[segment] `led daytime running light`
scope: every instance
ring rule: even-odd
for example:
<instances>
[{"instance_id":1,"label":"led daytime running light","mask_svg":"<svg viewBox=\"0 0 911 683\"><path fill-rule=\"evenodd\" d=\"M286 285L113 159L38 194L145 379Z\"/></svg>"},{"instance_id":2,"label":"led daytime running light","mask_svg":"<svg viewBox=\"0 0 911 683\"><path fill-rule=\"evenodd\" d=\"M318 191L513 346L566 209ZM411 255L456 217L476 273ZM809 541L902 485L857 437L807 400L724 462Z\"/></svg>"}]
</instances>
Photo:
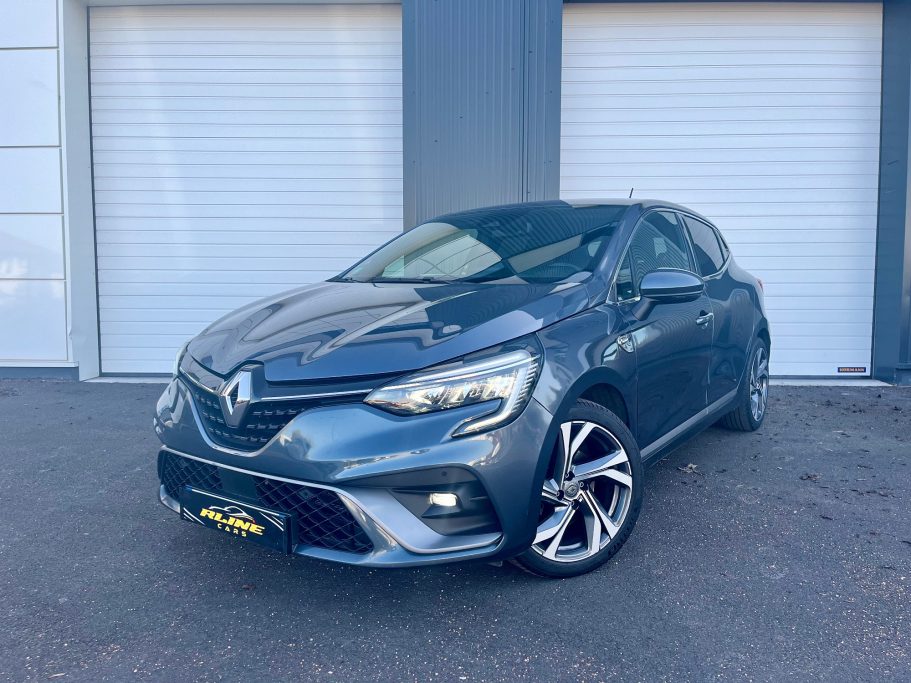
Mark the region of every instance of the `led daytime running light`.
<instances>
[{"instance_id":1,"label":"led daytime running light","mask_svg":"<svg viewBox=\"0 0 911 683\"><path fill-rule=\"evenodd\" d=\"M416 415L482 403L491 403L492 411L467 420L458 426L453 434L466 434L496 426L518 413L526 403L537 375L538 360L526 350L518 350L489 359L452 368L415 374L404 381L375 389L365 400L368 404L399 415Z\"/></svg>"}]
</instances>

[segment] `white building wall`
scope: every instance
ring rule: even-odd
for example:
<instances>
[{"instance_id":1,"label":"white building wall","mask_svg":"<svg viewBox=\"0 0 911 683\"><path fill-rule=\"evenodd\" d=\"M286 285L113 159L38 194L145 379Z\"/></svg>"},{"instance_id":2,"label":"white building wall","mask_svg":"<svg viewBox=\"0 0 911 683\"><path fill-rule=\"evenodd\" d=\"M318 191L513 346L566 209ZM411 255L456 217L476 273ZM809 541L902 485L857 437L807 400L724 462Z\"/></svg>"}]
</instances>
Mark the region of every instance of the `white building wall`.
<instances>
[{"instance_id":1,"label":"white building wall","mask_svg":"<svg viewBox=\"0 0 911 683\"><path fill-rule=\"evenodd\" d=\"M739 264L763 280L772 340L771 374L779 376L840 376L844 368L871 369L880 134L882 7L879 3L629 3L568 3L564 9L561 138L561 197L571 199L633 195L677 202L705 215L719 227Z\"/></svg>"},{"instance_id":2,"label":"white building wall","mask_svg":"<svg viewBox=\"0 0 911 683\"><path fill-rule=\"evenodd\" d=\"M25 365L46 366L71 364L67 335L67 314L61 166L58 12L57 0L0 0L0 155L0 365Z\"/></svg>"}]
</instances>

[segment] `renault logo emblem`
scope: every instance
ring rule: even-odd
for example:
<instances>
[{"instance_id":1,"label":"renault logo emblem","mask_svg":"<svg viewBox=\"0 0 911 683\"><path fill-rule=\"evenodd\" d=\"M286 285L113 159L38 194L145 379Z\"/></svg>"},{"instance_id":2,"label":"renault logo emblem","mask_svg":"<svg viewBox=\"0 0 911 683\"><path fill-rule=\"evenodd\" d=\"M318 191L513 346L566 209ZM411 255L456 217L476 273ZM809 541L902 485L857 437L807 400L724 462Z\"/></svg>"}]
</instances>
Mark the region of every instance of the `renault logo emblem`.
<instances>
[{"instance_id":1,"label":"renault logo emblem","mask_svg":"<svg viewBox=\"0 0 911 683\"><path fill-rule=\"evenodd\" d=\"M250 368L244 366L231 379L225 382L219 391L218 395L225 423L231 427L238 427L241 423L245 413L252 399L252 373Z\"/></svg>"}]
</instances>

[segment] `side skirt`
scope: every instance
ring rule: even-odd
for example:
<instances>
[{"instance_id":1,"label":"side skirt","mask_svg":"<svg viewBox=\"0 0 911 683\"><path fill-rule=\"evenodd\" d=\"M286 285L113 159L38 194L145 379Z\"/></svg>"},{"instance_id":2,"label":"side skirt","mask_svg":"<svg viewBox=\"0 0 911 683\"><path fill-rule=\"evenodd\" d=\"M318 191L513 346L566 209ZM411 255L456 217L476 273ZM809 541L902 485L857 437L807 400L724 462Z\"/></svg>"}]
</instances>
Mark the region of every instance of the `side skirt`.
<instances>
[{"instance_id":1,"label":"side skirt","mask_svg":"<svg viewBox=\"0 0 911 683\"><path fill-rule=\"evenodd\" d=\"M738 387L711 404L706 408L679 425L641 450L641 456L644 464L651 465L667 455L684 442L709 426L730 410L737 397L739 391Z\"/></svg>"}]
</instances>

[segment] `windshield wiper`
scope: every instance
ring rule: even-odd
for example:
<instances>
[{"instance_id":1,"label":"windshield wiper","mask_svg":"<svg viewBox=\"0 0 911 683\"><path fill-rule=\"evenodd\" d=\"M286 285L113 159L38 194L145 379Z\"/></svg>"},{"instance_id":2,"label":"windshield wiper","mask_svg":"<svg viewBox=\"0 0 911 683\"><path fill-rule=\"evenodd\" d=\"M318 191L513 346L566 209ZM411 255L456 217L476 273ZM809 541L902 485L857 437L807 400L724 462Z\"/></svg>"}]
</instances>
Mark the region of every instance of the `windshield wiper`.
<instances>
[{"instance_id":1,"label":"windshield wiper","mask_svg":"<svg viewBox=\"0 0 911 683\"><path fill-rule=\"evenodd\" d=\"M451 282L451 280L442 279L430 277L376 277L368 280L368 282L375 283L401 283L418 284L441 283Z\"/></svg>"}]
</instances>

